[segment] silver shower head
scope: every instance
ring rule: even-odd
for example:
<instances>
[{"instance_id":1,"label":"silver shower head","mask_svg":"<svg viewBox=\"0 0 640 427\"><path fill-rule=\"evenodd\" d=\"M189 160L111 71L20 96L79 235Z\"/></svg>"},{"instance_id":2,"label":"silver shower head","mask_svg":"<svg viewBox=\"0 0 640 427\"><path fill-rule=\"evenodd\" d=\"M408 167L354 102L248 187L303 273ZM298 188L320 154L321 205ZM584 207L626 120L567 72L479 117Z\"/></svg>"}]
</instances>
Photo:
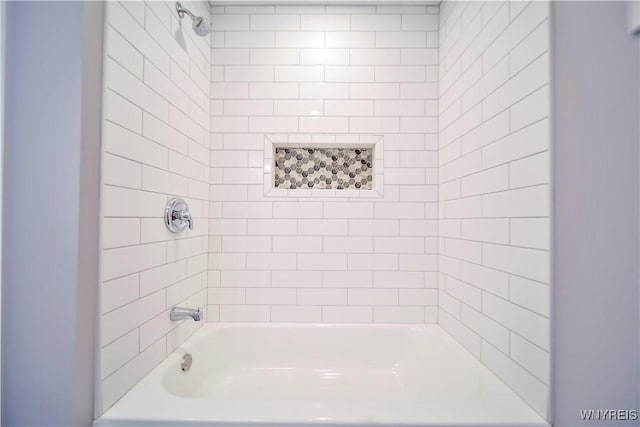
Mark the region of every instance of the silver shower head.
<instances>
[{"instance_id":1,"label":"silver shower head","mask_svg":"<svg viewBox=\"0 0 640 427\"><path fill-rule=\"evenodd\" d=\"M200 16L196 16L190 11L182 6L180 2L176 2L176 10L181 20L185 14L189 15L193 22L192 27L195 33L199 36L206 36L210 31L210 24L207 18Z\"/></svg>"}]
</instances>

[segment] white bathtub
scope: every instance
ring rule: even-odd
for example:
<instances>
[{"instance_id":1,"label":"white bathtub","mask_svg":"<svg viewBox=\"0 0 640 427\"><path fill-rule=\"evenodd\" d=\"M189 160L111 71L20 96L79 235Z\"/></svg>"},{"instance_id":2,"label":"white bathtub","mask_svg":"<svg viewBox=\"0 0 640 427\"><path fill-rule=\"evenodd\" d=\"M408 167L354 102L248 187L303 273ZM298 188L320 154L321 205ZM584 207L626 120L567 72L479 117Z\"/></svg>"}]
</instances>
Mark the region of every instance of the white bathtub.
<instances>
[{"instance_id":1,"label":"white bathtub","mask_svg":"<svg viewBox=\"0 0 640 427\"><path fill-rule=\"evenodd\" d=\"M369 425L480 426L540 427L549 425L478 361L436 325L401 326L391 325L359 325L207 324L176 352L154 370L95 422L95 426L238 426ZM186 373L181 370L181 358L187 352L193 355L193 365Z\"/></svg>"}]
</instances>

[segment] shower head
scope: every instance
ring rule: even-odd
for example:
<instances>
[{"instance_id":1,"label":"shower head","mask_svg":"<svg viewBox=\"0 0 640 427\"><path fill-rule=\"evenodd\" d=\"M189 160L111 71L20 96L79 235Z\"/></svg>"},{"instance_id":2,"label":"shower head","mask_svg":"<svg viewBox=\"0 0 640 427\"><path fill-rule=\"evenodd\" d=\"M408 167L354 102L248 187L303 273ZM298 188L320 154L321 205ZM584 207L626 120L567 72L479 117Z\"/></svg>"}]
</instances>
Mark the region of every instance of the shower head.
<instances>
[{"instance_id":1,"label":"shower head","mask_svg":"<svg viewBox=\"0 0 640 427\"><path fill-rule=\"evenodd\" d=\"M195 33L199 36L205 36L209 33L210 29L210 25L208 19L202 16L196 16L190 11L182 6L180 2L176 2L176 10L181 20L185 14L189 15L193 22L192 27Z\"/></svg>"}]
</instances>

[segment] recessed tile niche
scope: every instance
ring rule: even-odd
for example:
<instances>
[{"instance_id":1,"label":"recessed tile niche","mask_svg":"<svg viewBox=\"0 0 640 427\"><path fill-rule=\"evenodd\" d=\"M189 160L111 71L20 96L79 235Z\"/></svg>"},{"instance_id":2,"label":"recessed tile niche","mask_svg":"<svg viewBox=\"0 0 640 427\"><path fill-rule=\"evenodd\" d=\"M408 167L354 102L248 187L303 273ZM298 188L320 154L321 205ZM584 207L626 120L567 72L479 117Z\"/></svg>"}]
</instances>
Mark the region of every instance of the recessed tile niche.
<instances>
[{"instance_id":1,"label":"recessed tile niche","mask_svg":"<svg viewBox=\"0 0 640 427\"><path fill-rule=\"evenodd\" d=\"M274 184L275 188L296 189L310 188L323 189L335 189L340 190L352 188L366 190L371 190L373 182L373 161L371 148L350 148L346 147L326 148L314 148L308 147L296 148L276 147L274 162Z\"/></svg>"},{"instance_id":2,"label":"recessed tile niche","mask_svg":"<svg viewBox=\"0 0 640 427\"><path fill-rule=\"evenodd\" d=\"M285 135L279 134L265 136L264 164L265 176L265 196L292 197L382 197L383 157L382 137L369 135L305 135L295 134Z\"/></svg>"}]
</instances>

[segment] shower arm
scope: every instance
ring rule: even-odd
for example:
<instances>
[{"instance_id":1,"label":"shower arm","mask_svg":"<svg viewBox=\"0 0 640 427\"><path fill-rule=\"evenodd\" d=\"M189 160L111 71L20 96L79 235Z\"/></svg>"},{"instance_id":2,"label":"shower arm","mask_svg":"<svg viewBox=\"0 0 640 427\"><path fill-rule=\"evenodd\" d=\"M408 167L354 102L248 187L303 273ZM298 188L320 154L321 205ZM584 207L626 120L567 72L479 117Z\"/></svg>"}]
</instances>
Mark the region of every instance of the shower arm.
<instances>
[{"instance_id":1,"label":"shower arm","mask_svg":"<svg viewBox=\"0 0 640 427\"><path fill-rule=\"evenodd\" d=\"M176 5L176 10L178 14L181 19L183 18L185 13L191 17L191 19L195 19L195 15L189 10L183 7L180 2L177 2Z\"/></svg>"}]
</instances>

